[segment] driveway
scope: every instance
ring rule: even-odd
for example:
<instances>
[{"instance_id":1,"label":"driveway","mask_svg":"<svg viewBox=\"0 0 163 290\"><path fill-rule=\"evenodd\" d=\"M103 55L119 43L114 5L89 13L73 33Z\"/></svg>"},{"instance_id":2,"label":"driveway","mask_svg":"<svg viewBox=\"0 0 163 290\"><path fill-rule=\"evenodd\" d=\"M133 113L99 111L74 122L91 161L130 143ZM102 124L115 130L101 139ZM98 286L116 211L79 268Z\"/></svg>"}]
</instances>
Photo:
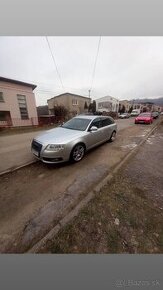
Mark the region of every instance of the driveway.
<instances>
[{"instance_id":1,"label":"driveway","mask_svg":"<svg viewBox=\"0 0 163 290\"><path fill-rule=\"evenodd\" d=\"M133 126L130 119L122 123L127 125L125 129L120 131L115 142L111 143L107 143L89 152L81 162L73 165L67 164L55 166L48 166L38 162L9 174L0 177L1 188L0 197L0 252L24 252L42 237L68 212L97 184L136 146L151 129L151 125L147 126L143 125Z\"/></svg>"},{"instance_id":2,"label":"driveway","mask_svg":"<svg viewBox=\"0 0 163 290\"><path fill-rule=\"evenodd\" d=\"M10 170L28 163L34 161L36 161L35 160L30 151L30 147L31 141L36 135L40 133L40 131L36 132L35 130L34 132L18 134L14 135L6 136L0 136L0 161L1 159L0 166L0 173L5 171ZM132 119L118 120L116 121L118 125L118 130L120 130L126 128L130 126L133 126L134 122L134 118L130 118Z\"/></svg>"}]
</instances>

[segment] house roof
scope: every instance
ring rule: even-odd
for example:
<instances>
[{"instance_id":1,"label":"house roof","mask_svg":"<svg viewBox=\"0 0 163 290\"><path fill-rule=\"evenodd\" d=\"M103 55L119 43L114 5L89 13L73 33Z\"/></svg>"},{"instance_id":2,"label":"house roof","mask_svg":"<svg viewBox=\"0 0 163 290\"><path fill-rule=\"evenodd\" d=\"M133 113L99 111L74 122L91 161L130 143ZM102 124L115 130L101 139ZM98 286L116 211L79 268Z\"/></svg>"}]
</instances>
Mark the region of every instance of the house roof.
<instances>
[{"instance_id":1,"label":"house roof","mask_svg":"<svg viewBox=\"0 0 163 290\"><path fill-rule=\"evenodd\" d=\"M120 101L116 98L108 95L106 96L105 96L98 98L95 100L96 102L103 101L109 101L113 100L118 102Z\"/></svg>"},{"instance_id":2,"label":"house roof","mask_svg":"<svg viewBox=\"0 0 163 290\"><path fill-rule=\"evenodd\" d=\"M57 97L63 96L64 95L68 95L66 94L78 97L81 97L85 99L89 99L90 101L90 98L88 97L83 96L71 93L67 92L65 93L63 93L59 95L53 97L47 100L48 101Z\"/></svg>"},{"instance_id":3,"label":"house roof","mask_svg":"<svg viewBox=\"0 0 163 290\"><path fill-rule=\"evenodd\" d=\"M21 85L27 86L32 88L33 91L37 86L33 84L28 83L16 80L3 77L0 77L0 81L12 83L16 84Z\"/></svg>"}]
</instances>

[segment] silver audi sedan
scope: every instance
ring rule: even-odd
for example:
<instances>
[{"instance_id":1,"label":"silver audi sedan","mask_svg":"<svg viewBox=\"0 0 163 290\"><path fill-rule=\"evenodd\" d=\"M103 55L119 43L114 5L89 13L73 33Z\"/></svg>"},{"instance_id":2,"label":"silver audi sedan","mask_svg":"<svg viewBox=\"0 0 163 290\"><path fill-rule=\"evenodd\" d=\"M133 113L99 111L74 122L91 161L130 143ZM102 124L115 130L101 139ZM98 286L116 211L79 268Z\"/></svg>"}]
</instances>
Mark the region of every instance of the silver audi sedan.
<instances>
[{"instance_id":1,"label":"silver audi sedan","mask_svg":"<svg viewBox=\"0 0 163 290\"><path fill-rule=\"evenodd\" d=\"M107 141L114 141L116 136L117 126L113 118L108 116L82 115L78 115L62 125L62 126L52 129L46 131L38 136L32 140L31 149L35 157L39 159L45 163L58 163L68 161L79 162L84 156L87 151Z\"/></svg>"}]
</instances>

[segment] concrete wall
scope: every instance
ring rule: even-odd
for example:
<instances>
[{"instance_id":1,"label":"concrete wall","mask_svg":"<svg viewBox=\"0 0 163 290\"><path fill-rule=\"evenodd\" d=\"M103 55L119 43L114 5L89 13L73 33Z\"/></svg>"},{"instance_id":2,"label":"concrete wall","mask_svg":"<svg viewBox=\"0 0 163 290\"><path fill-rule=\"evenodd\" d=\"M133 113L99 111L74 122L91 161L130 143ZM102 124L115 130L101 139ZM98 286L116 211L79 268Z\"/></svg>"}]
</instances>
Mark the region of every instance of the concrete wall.
<instances>
[{"instance_id":1,"label":"concrete wall","mask_svg":"<svg viewBox=\"0 0 163 290\"><path fill-rule=\"evenodd\" d=\"M32 88L27 86L10 83L8 82L0 81L0 92L4 92L3 93L4 102L0 102L0 111L10 111L11 118L12 120L13 126L23 126L34 125L38 125L38 120L36 107L35 96L32 90ZM21 117L17 98L17 94L21 94L26 96L26 100L28 113L29 119L25 120L21 120Z\"/></svg>"}]
</instances>

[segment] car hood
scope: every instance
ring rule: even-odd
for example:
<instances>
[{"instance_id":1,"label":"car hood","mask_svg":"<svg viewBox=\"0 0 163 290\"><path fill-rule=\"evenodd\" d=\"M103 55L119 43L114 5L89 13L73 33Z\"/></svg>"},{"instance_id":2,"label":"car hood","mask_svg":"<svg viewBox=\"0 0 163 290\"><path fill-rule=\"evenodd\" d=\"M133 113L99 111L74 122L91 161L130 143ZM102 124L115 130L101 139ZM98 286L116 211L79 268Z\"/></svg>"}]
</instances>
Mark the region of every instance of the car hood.
<instances>
[{"instance_id":1,"label":"car hood","mask_svg":"<svg viewBox=\"0 0 163 290\"><path fill-rule=\"evenodd\" d=\"M59 127L57 128L56 128L48 130L41 134L35 137L34 139L42 144L64 144L73 140L77 138L85 135L86 133L85 131L81 131L69 129L64 128L60 127Z\"/></svg>"}]
</instances>

